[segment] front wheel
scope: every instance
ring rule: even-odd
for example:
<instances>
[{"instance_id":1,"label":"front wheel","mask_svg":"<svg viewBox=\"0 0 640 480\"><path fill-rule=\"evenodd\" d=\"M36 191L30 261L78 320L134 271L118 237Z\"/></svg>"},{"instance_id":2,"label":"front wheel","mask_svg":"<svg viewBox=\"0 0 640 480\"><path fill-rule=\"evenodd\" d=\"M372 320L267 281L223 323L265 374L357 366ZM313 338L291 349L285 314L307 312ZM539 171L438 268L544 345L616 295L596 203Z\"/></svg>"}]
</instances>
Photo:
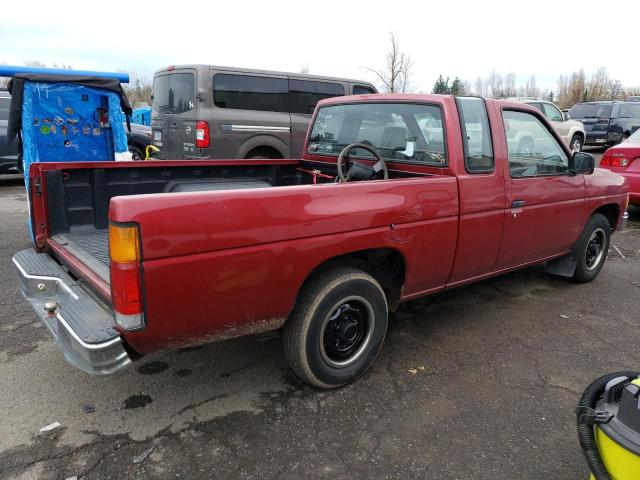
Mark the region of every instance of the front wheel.
<instances>
[{"instance_id":1,"label":"front wheel","mask_svg":"<svg viewBox=\"0 0 640 480\"><path fill-rule=\"evenodd\" d=\"M355 268L341 267L317 275L306 284L290 317L285 324L283 339L285 356L291 368L301 379L318 388L331 389L350 383L362 375L374 361L380 350L386 334L388 319L388 308L385 294L378 282L368 274Z\"/></svg>"},{"instance_id":2,"label":"front wheel","mask_svg":"<svg viewBox=\"0 0 640 480\"><path fill-rule=\"evenodd\" d=\"M610 242L610 224L606 217L596 212L589 220L579 239L577 247L577 263L575 272L572 278L577 282L589 282L593 280L597 277L605 262Z\"/></svg>"},{"instance_id":3,"label":"front wheel","mask_svg":"<svg viewBox=\"0 0 640 480\"><path fill-rule=\"evenodd\" d=\"M572 137L571 141L570 146L572 153L581 151L583 146L583 141L581 136L576 134Z\"/></svg>"}]
</instances>

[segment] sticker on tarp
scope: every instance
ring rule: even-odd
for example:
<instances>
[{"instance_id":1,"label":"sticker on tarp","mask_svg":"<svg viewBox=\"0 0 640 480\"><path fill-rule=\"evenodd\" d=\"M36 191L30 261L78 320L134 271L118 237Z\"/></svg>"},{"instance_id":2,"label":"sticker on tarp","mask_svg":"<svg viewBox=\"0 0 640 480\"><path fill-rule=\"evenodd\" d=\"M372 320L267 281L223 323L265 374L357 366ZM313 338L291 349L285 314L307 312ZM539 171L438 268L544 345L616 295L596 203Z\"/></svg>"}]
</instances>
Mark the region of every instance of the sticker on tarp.
<instances>
[{"instance_id":1,"label":"sticker on tarp","mask_svg":"<svg viewBox=\"0 0 640 480\"><path fill-rule=\"evenodd\" d=\"M54 122L58 125L62 125L64 123L64 119L61 117L57 116L54 118Z\"/></svg>"},{"instance_id":2,"label":"sticker on tarp","mask_svg":"<svg viewBox=\"0 0 640 480\"><path fill-rule=\"evenodd\" d=\"M34 118L33 121L33 125L34 127L38 127L39 126L39 122L38 118Z\"/></svg>"},{"instance_id":3,"label":"sticker on tarp","mask_svg":"<svg viewBox=\"0 0 640 480\"><path fill-rule=\"evenodd\" d=\"M74 111L73 109L74 108L69 107L65 108L65 113L69 115L73 115Z\"/></svg>"},{"instance_id":4,"label":"sticker on tarp","mask_svg":"<svg viewBox=\"0 0 640 480\"><path fill-rule=\"evenodd\" d=\"M101 129L99 127L95 127L94 129L93 127L93 135L95 136L99 136L101 133Z\"/></svg>"},{"instance_id":5,"label":"sticker on tarp","mask_svg":"<svg viewBox=\"0 0 640 480\"><path fill-rule=\"evenodd\" d=\"M86 135L90 135L91 131L90 127L86 126L85 125L82 129L83 134Z\"/></svg>"},{"instance_id":6,"label":"sticker on tarp","mask_svg":"<svg viewBox=\"0 0 640 480\"><path fill-rule=\"evenodd\" d=\"M68 118L67 121L68 124L74 125L78 123L78 119L72 118Z\"/></svg>"},{"instance_id":7,"label":"sticker on tarp","mask_svg":"<svg viewBox=\"0 0 640 480\"><path fill-rule=\"evenodd\" d=\"M52 126L51 124L50 131L52 134L56 134L57 132L57 127L54 123Z\"/></svg>"},{"instance_id":8,"label":"sticker on tarp","mask_svg":"<svg viewBox=\"0 0 640 480\"><path fill-rule=\"evenodd\" d=\"M50 128L48 126L44 125L40 128L40 133L44 135L48 135L50 132Z\"/></svg>"},{"instance_id":9,"label":"sticker on tarp","mask_svg":"<svg viewBox=\"0 0 640 480\"><path fill-rule=\"evenodd\" d=\"M66 125L62 125L61 127L61 131L62 135L66 136L68 132L67 126Z\"/></svg>"}]
</instances>

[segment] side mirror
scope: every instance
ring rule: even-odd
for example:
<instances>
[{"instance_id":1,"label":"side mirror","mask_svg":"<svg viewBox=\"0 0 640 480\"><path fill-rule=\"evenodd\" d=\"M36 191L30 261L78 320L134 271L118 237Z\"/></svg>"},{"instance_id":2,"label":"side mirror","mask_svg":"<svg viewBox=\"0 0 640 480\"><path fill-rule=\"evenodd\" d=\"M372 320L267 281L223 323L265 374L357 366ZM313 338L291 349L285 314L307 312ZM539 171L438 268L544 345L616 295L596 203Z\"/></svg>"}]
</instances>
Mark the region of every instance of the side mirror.
<instances>
[{"instance_id":1,"label":"side mirror","mask_svg":"<svg viewBox=\"0 0 640 480\"><path fill-rule=\"evenodd\" d=\"M569 160L569 169L570 173L575 174L592 174L594 170L595 162L594 156L591 154L579 151L573 153L572 157Z\"/></svg>"},{"instance_id":2,"label":"side mirror","mask_svg":"<svg viewBox=\"0 0 640 480\"><path fill-rule=\"evenodd\" d=\"M563 121L567 121L570 120L570 116L569 116L568 112L562 112L563 120Z\"/></svg>"}]
</instances>

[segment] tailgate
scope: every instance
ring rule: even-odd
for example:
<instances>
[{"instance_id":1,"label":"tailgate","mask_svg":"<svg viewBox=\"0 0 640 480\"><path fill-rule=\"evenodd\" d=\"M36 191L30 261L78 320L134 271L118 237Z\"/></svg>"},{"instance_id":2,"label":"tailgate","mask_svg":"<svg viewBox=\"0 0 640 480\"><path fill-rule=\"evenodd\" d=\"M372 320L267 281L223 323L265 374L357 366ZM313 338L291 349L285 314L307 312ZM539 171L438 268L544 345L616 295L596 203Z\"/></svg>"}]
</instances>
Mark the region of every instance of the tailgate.
<instances>
[{"instance_id":1,"label":"tailgate","mask_svg":"<svg viewBox=\"0 0 640 480\"><path fill-rule=\"evenodd\" d=\"M86 372L94 374L110 374L128 365L131 361L115 328L115 322L112 309L83 287L82 282L74 279L51 257L45 253L37 253L30 248L16 254L13 258L13 262L23 295L54 337L68 362Z\"/></svg>"}]
</instances>

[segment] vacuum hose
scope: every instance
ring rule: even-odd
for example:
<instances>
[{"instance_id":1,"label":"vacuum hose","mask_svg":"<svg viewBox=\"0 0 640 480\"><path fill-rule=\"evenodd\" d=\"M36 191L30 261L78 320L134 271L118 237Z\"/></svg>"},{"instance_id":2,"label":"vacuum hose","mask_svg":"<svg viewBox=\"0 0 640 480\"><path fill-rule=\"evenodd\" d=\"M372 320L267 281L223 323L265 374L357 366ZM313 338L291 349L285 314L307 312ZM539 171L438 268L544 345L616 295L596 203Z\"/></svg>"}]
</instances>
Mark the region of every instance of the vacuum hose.
<instances>
[{"instance_id":1,"label":"vacuum hose","mask_svg":"<svg viewBox=\"0 0 640 480\"><path fill-rule=\"evenodd\" d=\"M630 379L640 376L640 372L636 371L623 371L621 372L607 374L592 382L586 389L582 395L576 410L577 416L577 428L580 445L589 468L596 480L611 480L611 479L602 461L596 444L593 424L583 421L583 411L590 409L594 409L596 402L601 396L608 382L619 377L626 377Z\"/></svg>"}]
</instances>

